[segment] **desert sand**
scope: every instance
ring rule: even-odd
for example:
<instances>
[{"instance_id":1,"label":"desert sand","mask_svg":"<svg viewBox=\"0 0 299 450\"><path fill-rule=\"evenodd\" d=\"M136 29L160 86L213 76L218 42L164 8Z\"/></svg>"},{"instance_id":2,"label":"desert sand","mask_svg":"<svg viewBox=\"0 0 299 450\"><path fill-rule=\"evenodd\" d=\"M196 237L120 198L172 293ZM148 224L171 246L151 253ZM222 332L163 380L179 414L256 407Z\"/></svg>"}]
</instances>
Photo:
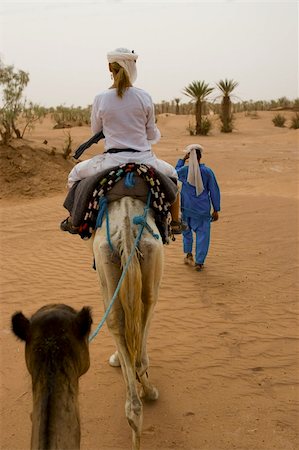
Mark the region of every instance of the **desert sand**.
<instances>
[{"instance_id":1,"label":"desert sand","mask_svg":"<svg viewBox=\"0 0 299 450\"><path fill-rule=\"evenodd\" d=\"M206 137L190 137L186 129L190 118L184 116L164 115L157 118L163 139L153 148L158 156L174 165L187 144L198 142L204 146L203 162L215 171L222 193L222 208L219 221L212 224L211 245L204 271L199 273L192 268L184 265L181 236L165 248L165 269L158 303L152 323L149 339L150 377L161 393L158 402L145 405L142 450L294 450L299 448L298 427L299 420L298 295L298 131L274 127L272 123L273 112L259 112L256 119L241 113L236 115L234 132L226 135L220 133L216 116L211 135ZM31 381L25 365L23 343L17 340L10 330L10 317L16 311L22 310L28 317L46 303L66 303L78 309L85 305L92 306L95 329L103 314L102 298L88 245L78 237L59 231L59 223L67 215L62 205L66 192L65 184L70 165L51 153L59 153L66 137L63 130L53 130L50 120L38 125L12 160L5 155L2 159L7 176L2 176L0 205L1 227L1 450L27 450L30 442ZM125 391L120 369L110 367L107 361L115 347L106 325L90 346L91 368L80 380L80 395L82 450L130 450L131 432L124 416ZM91 135L88 127L70 129L74 148ZM86 158L102 150L102 143L86 151ZM35 148L34 152L28 150L28 145Z\"/></svg>"}]
</instances>

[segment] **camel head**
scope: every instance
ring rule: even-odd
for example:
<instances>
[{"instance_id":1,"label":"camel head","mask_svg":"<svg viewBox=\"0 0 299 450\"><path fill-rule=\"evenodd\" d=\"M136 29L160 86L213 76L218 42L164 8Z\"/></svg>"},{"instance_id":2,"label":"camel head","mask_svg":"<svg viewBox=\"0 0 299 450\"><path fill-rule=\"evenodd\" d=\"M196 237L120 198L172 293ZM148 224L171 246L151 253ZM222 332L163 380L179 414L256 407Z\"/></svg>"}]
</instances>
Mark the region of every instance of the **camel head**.
<instances>
[{"instance_id":1,"label":"camel head","mask_svg":"<svg viewBox=\"0 0 299 450\"><path fill-rule=\"evenodd\" d=\"M17 337L26 342L25 352L26 364L34 382L45 371L57 371L63 373L68 376L73 376L77 378L84 374L88 370L90 363L89 357L88 338L92 322L91 312L89 307L84 307L78 312L69 306L62 304L51 304L40 308L30 319L26 318L22 312L15 313L12 317L12 330Z\"/></svg>"}]
</instances>

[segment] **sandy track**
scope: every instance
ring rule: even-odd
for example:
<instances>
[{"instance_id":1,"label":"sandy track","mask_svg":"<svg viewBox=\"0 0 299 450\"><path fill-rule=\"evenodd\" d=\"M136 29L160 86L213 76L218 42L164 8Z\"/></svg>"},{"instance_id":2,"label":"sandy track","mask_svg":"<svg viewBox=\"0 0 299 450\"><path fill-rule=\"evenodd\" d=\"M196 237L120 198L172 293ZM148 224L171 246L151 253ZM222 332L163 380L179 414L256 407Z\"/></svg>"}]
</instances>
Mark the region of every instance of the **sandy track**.
<instances>
[{"instance_id":1,"label":"sandy track","mask_svg":"<svg viewBox=\"0 0 299 450\"><path fill-rule=\"evenodd\" d=\"M181 237L165 249L165 269L160 295L149 337L150 376L159 389L161 398L154 404L145 404L142 450L233 450L294 450L299 447L298 433L298 248L297 131L279 130L269 126L269 115L265 114L259 122L240 116L238 132L230 136L216 135L198 140L206 147L204 160L215 172L222 189L222 212L219 222L212 224L212 243L205 270L200 274L183 264ZM24 450L29 447L30 433L31 387L24 360L23 345L10 333L10 316L18 309L29 315L45 303L64 302L78 309L85 305L92 306L95 326L103 314L101 295L88 246L76 236L67 235L59 231L58 224L65 214L62 205L64 193L46 198L1 203L1 351L2 410L1 415L1 450ZM120 370L109 367L107 360L114 347L106 326L91 344L91 369L80 381L80 396L82 431L82 450L124 450L130 448L131 436L124 414L124 388ZM176 162L179 148L199 139L187 137L181 117L165 117L160 120L163 138L158 154L172 163Z\"/></svg>"}]
</instances>

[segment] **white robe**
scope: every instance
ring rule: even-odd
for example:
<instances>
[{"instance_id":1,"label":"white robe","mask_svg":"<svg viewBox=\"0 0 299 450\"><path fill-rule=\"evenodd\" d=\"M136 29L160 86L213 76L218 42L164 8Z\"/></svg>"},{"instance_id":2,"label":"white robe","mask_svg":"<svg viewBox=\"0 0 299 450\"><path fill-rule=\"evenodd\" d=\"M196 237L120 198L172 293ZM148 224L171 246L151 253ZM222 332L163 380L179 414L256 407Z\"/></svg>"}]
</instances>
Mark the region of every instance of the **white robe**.
<instances>
[{"instance_id":1,"label":"white robe","mask_svg":"<svg viewBox=\"0 0 299 450\"><path fill-rule=\"evenodd\" d=\"M131 162L148 164L169 177L177 178L177 173L174 167L168 163L157 158L151 150L147 152L141 152L137 153L127 152L115 153L111 154L107 153L97 155L90 159L78 163L71 171L68 178L68 187L70 188L75 182L105 170L122 164Z\"/></svg>"},{"instance_id":2,"label":"white robe","mask_svg":"<svg viewBox=\"0 0 299 450\"><path fill-rule=\"evenodd\" d=\"M148 164L168 176L177 178L177 174L175 168L166 162L157 158L151 149L151 145L157 142L161 137L160 132L155 123L154 107L150 95L144 90L134 87L130 87L125 92L123 98L119 98L116 93L116 89L109 89L96 96L93 104L91 118L91 129L94 134L103 130L105 137L105 151L112 148L123 149L131 148L138 152L132 152L106 153L97 155L90 159L79 163L73 168L68 177L68 186L70 187L77 181L118 165L131 162Z\"/></svg>"}]
</instances>

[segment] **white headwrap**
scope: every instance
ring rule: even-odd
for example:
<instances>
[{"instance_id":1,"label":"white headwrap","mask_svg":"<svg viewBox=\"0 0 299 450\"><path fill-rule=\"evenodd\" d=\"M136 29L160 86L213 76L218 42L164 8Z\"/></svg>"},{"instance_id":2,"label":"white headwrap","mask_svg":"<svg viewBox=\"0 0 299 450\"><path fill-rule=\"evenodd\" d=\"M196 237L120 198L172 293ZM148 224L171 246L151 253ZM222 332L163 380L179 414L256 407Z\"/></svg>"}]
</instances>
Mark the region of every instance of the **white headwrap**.
<instances>
[{"instance_id":1,"label":"white headwrap","mask_svg":"<svg viewBox=\"0 0 299 450\"><path fill-rule=\"evenodd\" d=\"M107 58L109 63L117 62L117 63L127 71L129 77L132 84L136 81L137 76L136 61L138 57L138 55L126 48L118 48L113 51L107 53Z\"/></svg>"},{"instance_id":2,"label":"white headwrap","mask_svg":"<svg viewBox=\"0 0 299 450\"><path fill-rule=\"evenodd\" d=\"M200 169L197 157L196 149L200 149L202 151L203 149L201 145L197 144L191 144L186 147L184 151L186 154L190 154L189 159L189 168L188 173L187 182L192 185L196 188L196 194L197 196L201 194L203 192L204 188Z\"/></svg>"}]
</instances>

